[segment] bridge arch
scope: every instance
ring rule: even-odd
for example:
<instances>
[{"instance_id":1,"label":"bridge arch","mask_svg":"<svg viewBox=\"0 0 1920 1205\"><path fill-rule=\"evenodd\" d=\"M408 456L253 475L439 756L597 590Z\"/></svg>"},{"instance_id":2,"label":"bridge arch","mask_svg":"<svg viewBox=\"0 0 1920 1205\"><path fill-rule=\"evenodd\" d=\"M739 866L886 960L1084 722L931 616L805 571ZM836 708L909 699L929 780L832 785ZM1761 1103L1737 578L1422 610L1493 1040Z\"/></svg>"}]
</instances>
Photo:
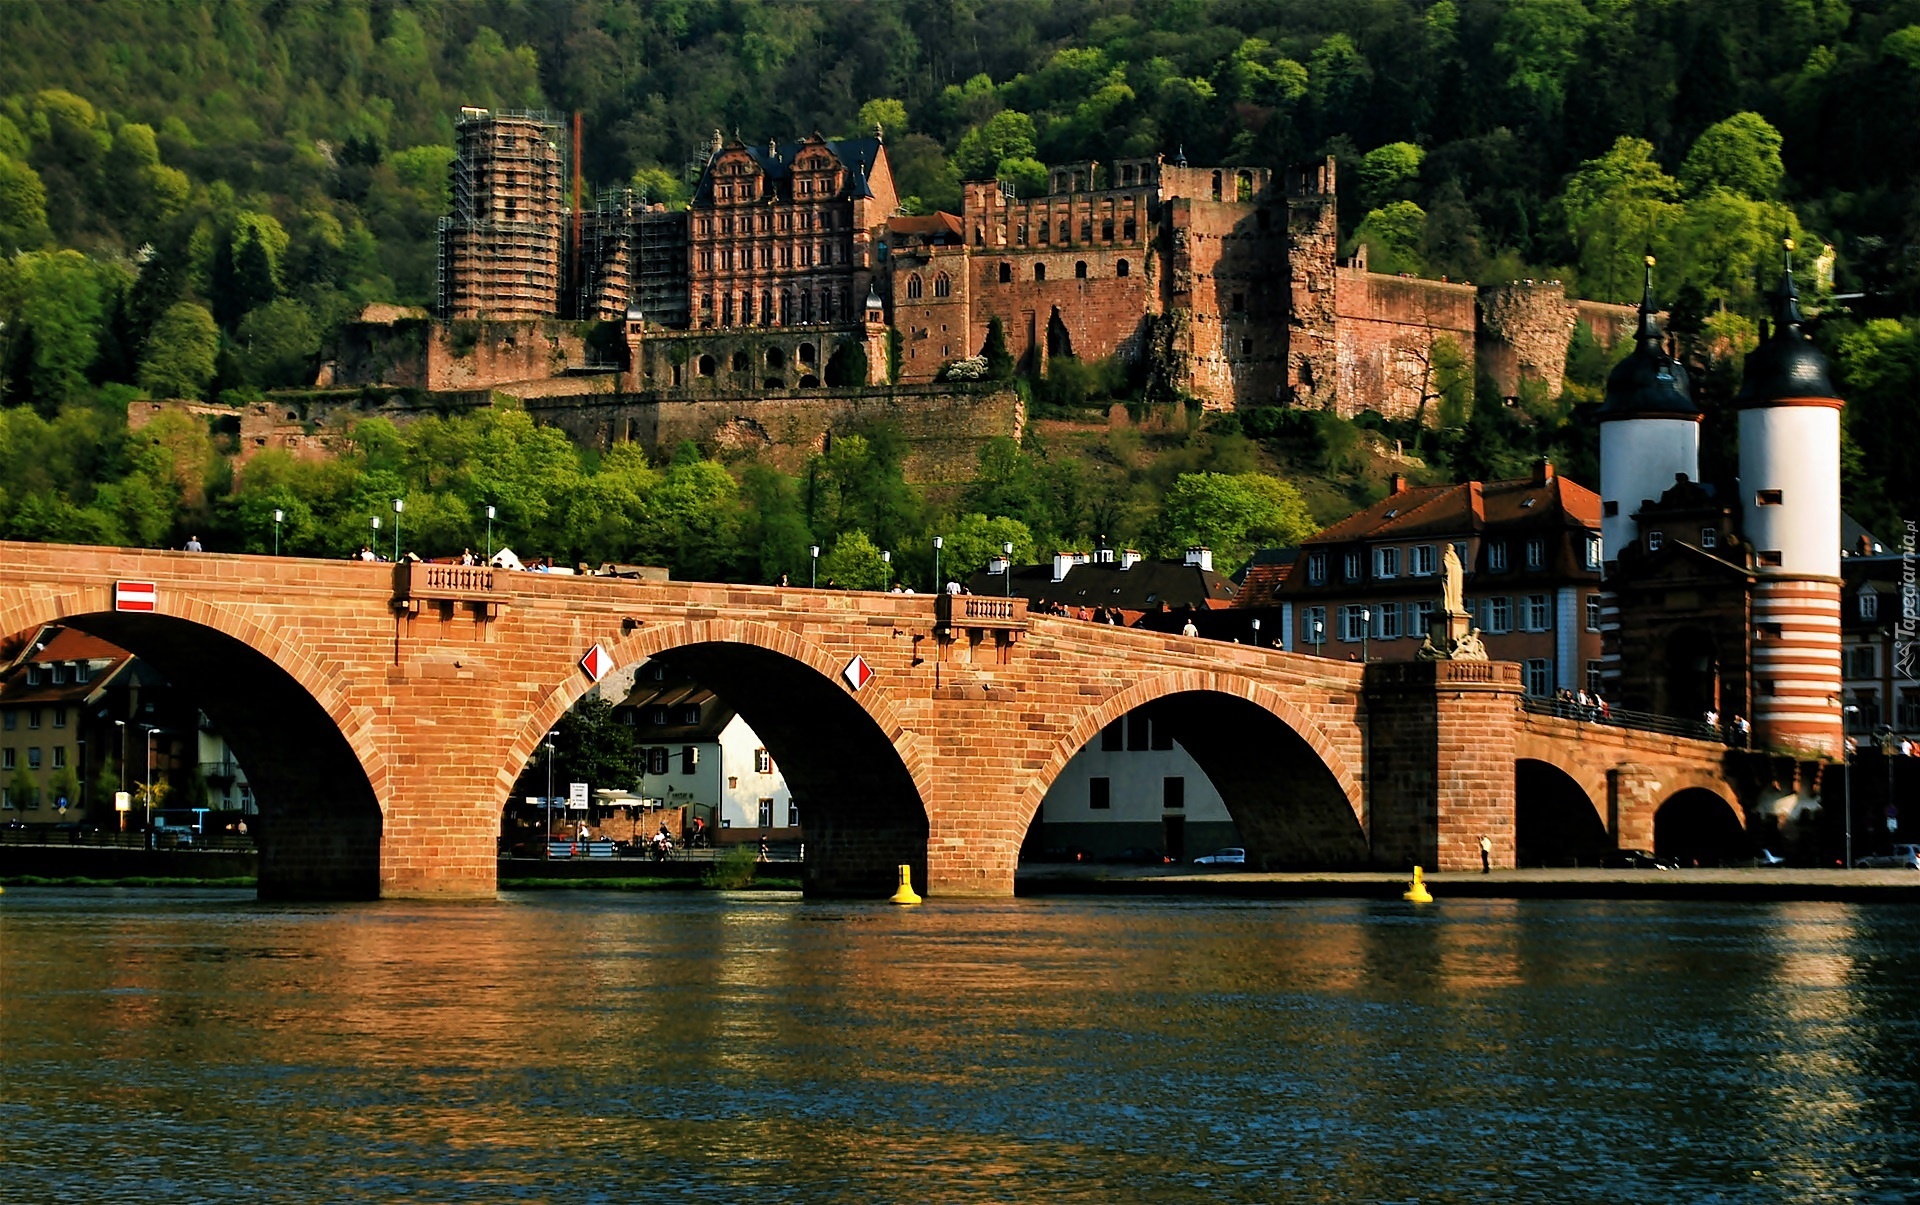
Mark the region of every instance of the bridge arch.
<instances>
[{"instance_id":1,"label":"bridge arch","mask_svg":"<svg viewBox=\"0 0 1920 1205\"><path fill-rule=\"evenodd\" d=\"M859 896L886 895L897 885L897 865L911 865L916 883L924 888L927 870L929 770L921 743L907 730L883 684L873 681L854 693L840 676L847 662L784 628L754 621L704 620L637 629L607 649L621 667L656 658L669 662L714 691L753 728L777 763L799 809L808 847L802 882L809 893ZM513 785L546 734L593 685L577 670L551 689L519 728L495 774L498 805L503 808Z\"/></svg>"},{"instance_id":2,"label":"bridge arch","mask_svg":"<svg viewBox=\"0 0 1920 1205\"><path fill-rule=\"evenodd\" d=\"M1609 836L1603 806L1587 787L1561 766L1539 758L1521 757L1515 761L1515 857L1517 866L1557 866L1596 865L1613 843Z\"/></svg>"},{"instance_id":3,"label":"bridge arch","mask_svg":"<svg viewBox=\"0 0 1920 1205\"><path fill-rule=\"evenodd\" d=\"M247 770L260 810L253 832L259 855L258 891L261 898L370 898L380 893L385 788L392 769L373 737L374 717L344 697L342 668L243 608L209 602L182 592L162 591L152 613L114 611L112 585L60 592L35 591L0 610L0 633L29 635L47 624L59 624L103 638L148 663L211 719Z\"/></svg>"},{"instance_id":4,"label":"bridge arch","mask_svg":"<svg viewBox=\"0 0 1920 1205\"><path fill-rule=\"evenodd\" d=\"M1172 735L1214 783L1238 827L1252 863L1264 867L1365 865L1369 854L1360 780L1322 730L1277 690L1232 673L1185 673L1163 675L1118 691L1085 710L1033 774L1014 811L1023 833L1068 762L1115 720L1144 708L1156 723L1166 723Z\"/></svg>"},{"instance_id":5,"label":"bridge arch","mask_svg":"<svg viewBox=\"0 0 1920 1205\"><path fill-rule=\"evenodd\" d=\"M1720 783L1697 781L1672 791L1655 810L1653 818L1654 852L1677 859L1684 865L1714 866L1742 862L1752 856L1752 840L1746 829L1744 811Z\"/></svg>"}]
</instances>

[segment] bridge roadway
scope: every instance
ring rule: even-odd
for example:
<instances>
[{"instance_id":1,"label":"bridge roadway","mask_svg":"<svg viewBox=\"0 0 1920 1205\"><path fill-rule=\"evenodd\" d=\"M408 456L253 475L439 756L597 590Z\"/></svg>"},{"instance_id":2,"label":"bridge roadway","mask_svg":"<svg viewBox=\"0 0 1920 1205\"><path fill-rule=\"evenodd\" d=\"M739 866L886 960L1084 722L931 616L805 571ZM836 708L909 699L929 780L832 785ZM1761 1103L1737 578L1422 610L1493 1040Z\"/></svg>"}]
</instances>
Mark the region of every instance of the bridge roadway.
<instances>
[{"instance_id":1,"label":"bridge roadway","mask_svg":"<svg viewBox=\"0 0 1920 1205\"><path fill-rule=\"evenodd\" d=\"M495 890L497 833L508 794L545 734L594 683L582 660L597 647L615 667L659 657L712 686L762 737L790 785L808 835L807 890L822 894L885 894L904 862L921 890L939 895L1009 895L1020 845L1052 779L1105 725L1139 708L1167 727L1216 784L1257 863L1270 868L1477 868L1479 836L1491 836L1498 865L1514 863L1517 765L1542 768L1541 823L1640 845L1675 784L1706 788L1741 825L1751 804L1735 792L1719 745L1525 714L1517 665L1485 663L1357 663L1028 614L1021 600L868 593L519 573L492 570L0 542L0 638L16 638L55 621L97 634L141 656L199 702L247 768L259 803L260 893L268 898L473 895ZM152 611L116 609L116 583L151 583ZM856 689L848 675L857 658L872 675Z\"/></svg>"}]
</instances>

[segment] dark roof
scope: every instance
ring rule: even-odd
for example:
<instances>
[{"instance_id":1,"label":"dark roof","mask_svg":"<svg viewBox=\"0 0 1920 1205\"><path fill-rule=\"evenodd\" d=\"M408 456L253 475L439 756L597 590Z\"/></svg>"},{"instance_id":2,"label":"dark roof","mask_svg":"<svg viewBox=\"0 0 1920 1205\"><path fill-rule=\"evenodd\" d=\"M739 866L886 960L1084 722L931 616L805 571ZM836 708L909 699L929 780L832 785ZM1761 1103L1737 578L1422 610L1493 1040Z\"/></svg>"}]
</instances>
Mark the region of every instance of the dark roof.
<instances>
[{"instance_id":1,"label":"dark roof","mask_svg":"<svg viewBox=\"0 0 1920 1205\"><path fill-rule=\"evenodd\" d=\"M717 740L736 714L710 690L669 670L666 680L657 682L642 678L636 679L633 690L614 707L616 711L629 711L633 718L634 741L640 744L667 743L709 743ZM669 724L660 725L651 724L650 709L657 706L667 707ZM682 709L687 706L700 707L700 719L694 724L681 723Z\"/></svg>"},{"instance_id":2,"label":"dark roof","mask_svg":"<svg viewBox=\"0 0 1920 1205\"><path fill-rule=\"evenodd\" d=\"M1701 419L1701 412L1691 399L1689 377L1684 367L1664 350L1652 293L1652 259L1648 257L1645 288L1640 306L1635 349L1611 371L1607 379L1605 399L1594 413L1597 421L1643 418Z\"/></svg>"},{"instance_id":3,"label":"dark roof","mask_svg":"<svg viewBox=\"0 0 1920 1205\"><path fill-rule=\"evenodd\" d=\"M1674 484L1663 491L1657 500L1650 500L1651 506L1644 505L1634 514L1654 517L1654 512L1668 512L1691 513L1706 511L1720 512L1729 509L1732 504L1722 499L1714 485L1690 479L1686 474L1676 474Z\"/></svg>"},{"instance_id":4,"label":"dark roof","mask_svg":"<svg viewBox=\"0 0 1920 1205\"><path fill-rule=\"evenodd\" d=\"M1829 377L1827 360L1802 329L1802 318L1797 305L1798 295L1789 263L1777 288L1770 294L1774 317L1772 328L1745 361L1742 388L1735 398L1735 405L1744 408L1762 406L1774 400L1798 398L1837 398L1837 393Z\"/></svg>"},{"instance_id":5,"label":"dark roof","mask_svg":"<svg viewBox=\"0 0 1920 1205\"><path fill-rule=\"evenodd\" d=\"M849 197L872 196L868 180L881 153L882 139L870 136L861 138L819 140L851 174L844 195ZM809 139L753 146L736 139L734 146L744 150L770 181L772 197L791 201L791 164ZM712 204L712 160L709 161L696 187L693 202L696 206Z\"/></svg>"},{"instance_id":6,"label":"dark roof","mask_svg":"<svg viewBox=\"0 0 1920 1205\"><path fill-rule=\"evenodd\" d=\"M1163 602L1170 607L1192 606L1204 609L1216 601L1224 604L1236 596L1232 583L1214 570L1202 570L1178 560L1143 560L1124 570L1118 560L1073 565L1059 582L1054 582L1052 563L1013 567L1012 593L1034 602L1050 602L1072 607L1105 607L1136 611L1154 610ZM993 595L1007 593L1007 578L981 570L967 579L967 587L976 594Z\"/></svg>"}]
</instances>

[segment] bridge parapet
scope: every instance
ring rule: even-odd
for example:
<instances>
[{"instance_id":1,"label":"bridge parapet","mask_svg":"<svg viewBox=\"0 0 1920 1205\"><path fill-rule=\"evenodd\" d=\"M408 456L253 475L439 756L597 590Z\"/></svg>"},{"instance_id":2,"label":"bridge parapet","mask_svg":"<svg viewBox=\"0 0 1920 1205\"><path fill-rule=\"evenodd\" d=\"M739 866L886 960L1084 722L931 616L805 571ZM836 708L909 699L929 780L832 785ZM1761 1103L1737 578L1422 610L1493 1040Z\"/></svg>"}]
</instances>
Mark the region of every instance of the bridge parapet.
<instances>
[{"instance_id":1,"label":"bridge parapet","mask_svg":"<svg viewBox=\"0 0 1920 1205\"><path fill-rule=\"evenodd\" d=\"M957 595L942 593L936 597L936 625L941 628L962 627L972 629L1019 632L1029 627L1028 603L1024 598L975 595Z\"/></svg>"}]
</instances>

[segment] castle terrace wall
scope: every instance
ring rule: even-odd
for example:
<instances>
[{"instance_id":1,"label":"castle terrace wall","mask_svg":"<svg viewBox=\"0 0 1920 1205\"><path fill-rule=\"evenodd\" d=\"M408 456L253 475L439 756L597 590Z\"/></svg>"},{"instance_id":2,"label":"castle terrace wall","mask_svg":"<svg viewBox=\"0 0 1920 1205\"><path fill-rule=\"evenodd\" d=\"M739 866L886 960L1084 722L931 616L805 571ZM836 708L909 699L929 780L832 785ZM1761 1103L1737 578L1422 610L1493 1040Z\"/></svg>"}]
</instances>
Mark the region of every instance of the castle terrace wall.
<instances>
[{"instance_id":1,"label":"castle terrace wall","mask_svg":"<svg viewBox=\"0 0 1920 1205\"><path fill-rule=\"evenodd\" d=\"M388 321L363 321L346 325L327 352L318 382L325 387L376 386L421 389L437 392L492 389L511 384L529 390L535 383L586 370L596 362L588 343L596 324L543 319L497 321L473 319L439 322L409 317Z\"/></svg>"},{"instance_id":2,"label":"castle terrace wall","mask_svg":"<svg viewBox=\"0 0 1920 1205\"><path fill-rule=\"evenodd\" d=\"M560 428L582 446L605 448L619 442L636 442L663 455L688 440L721 459L758 454L787 472L801 472L808 458L822 450L831 436L879 422L894 426L907 445L906 476L916 483L964 482L975 476L980 450L995 436L1019 439L1024 429L1024 407L1011 388L974 384L942 384L811 391L770 397L747 395L693 399L667 398L643 394L527 399L526 408L539 421Z\"/></svg>"},{"instance_id":3,"label":"castle terrace wall","mask_svg":"<svg viewBox=\"0 0 1920 1205\"><path fill-rule=\"evenodd\" d=\"M1337 412L1349 418L1371 409L1392 420L1421 415L1422 399L1432 390L1429 378L1433 344L1440 336L1453 339L1470 365L1474 360L1477 325L1473 286L1380 274L1347 268L1338 270L1335 296L1338 364Z\"/></svg>"},{"instance_id":4,"label":"castle terrace wall","mask_svg":"<svg viewBox=\"0 0 1920 1205\"><path fill-rule=\"evenodd\" d=\"M1048 328L1056 313L1067 340L1061 351L1088 362L1116 355L1130 361L1143 354L1150 315L1160 312L1160 301L1150 252L1143 246L1010 247L973 255L970 285L973 301L968 355L983 348L990 320L998 315L1006 331L1008 347L1017 364L1043 373L1050 353ZM1078 265L1086 264L1086 277L1078 276ZM1001 280L1003 264L1009 279Z\"/></svg>"}]
</instances>

